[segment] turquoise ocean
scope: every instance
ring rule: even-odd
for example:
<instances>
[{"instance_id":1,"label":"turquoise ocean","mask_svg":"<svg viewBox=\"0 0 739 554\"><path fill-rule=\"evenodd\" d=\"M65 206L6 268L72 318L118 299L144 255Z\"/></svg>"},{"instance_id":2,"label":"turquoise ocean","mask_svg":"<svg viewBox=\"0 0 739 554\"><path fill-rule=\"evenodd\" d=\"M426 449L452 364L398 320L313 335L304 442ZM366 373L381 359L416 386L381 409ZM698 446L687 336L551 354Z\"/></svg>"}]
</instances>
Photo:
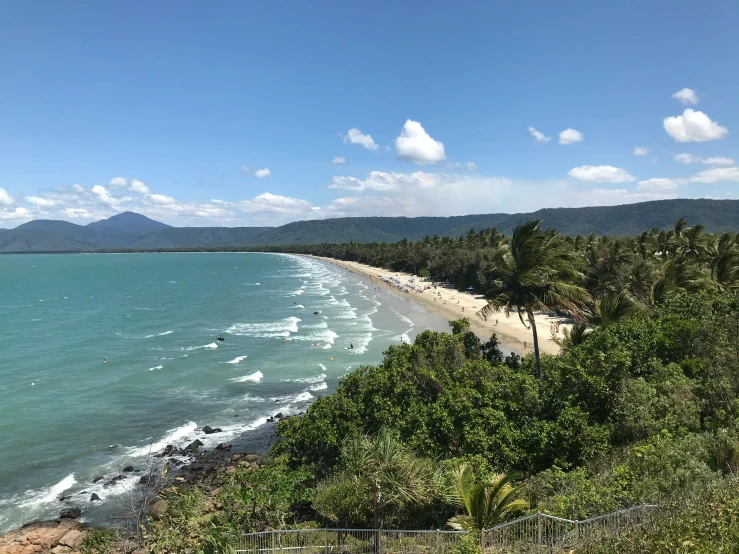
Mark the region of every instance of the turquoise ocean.
<instances>
[{"instance_id":1,"label":"turquoise ocean","mask_svg":"<svg viewBox=\"0 0 739 554\"><path fill-rule=\"evenodd\" d=\"M210 449L221 442L233 442L246 449L265 450L276 425L265 419L280 412L286 415L301 413L317 396L331 392L341 377L359 365L378 364L387 346L410 340L425 329L448 330L446 321L407 299L321 260L289 255L229 253L166 253L105 255L0 255L0 533L32 520L55 517L64 507L81 506L84 520L100 524L120 510L151 454L170 444L181 447L198 438ZM140 470L109 486L103 485L129 464ZM200 430L206 425L222 428L222 433L206 435ZM93 492L103 499L99 502L89 501ZM106 479L92 483L101 474Z\"/></svg>"}]
</instances>

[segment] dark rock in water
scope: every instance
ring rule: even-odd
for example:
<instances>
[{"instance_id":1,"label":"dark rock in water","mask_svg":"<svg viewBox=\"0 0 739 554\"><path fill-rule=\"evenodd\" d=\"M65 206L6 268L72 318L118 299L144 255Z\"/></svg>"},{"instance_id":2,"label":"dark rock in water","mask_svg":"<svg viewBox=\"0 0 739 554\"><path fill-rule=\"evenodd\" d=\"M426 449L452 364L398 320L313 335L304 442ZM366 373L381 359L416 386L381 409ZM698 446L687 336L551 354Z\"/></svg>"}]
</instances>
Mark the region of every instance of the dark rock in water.
<instances>
[{"instance_id":1,"label":"dark rock in water","mask_svg":"<svg viewBox=\"0 0 739 554\"><path fill-rule=\"evenodd\" d=\"M67 508L61 511L59 515L60 519L76 519L80 517L82 513L81 508L77 507Z\"/></svg>"},{"instance_id":2,"label":"dark rock in water","mask_svg":"<svg viewBox=\"0 0 739 554\"><path fill-rule=\"evenodd\" d=\"M233 417L239 417L239 415L238 414L234 414Z\"/></svg>"},{"instance_id":3,"label":"dark rock in water","mask_svg":"<svg viewBox=\"0 0 739 554\"><path fill-rule=\"evenodd\" d=\"M223 442L216 446L216 450L221 450L219 451L228 450L232 447L227 443Z\"/></svg>"},{"instance_id":4,"label":"dark rock in water","mask_svg":"<svg viewBox=\"0 0 739 554\"><path fill-rule=\"evenodd\" d=\"M104 476L102 475L98 475L100 476L96 476L92 481L92 483L96 483L104 479Z\"/></svg>"},{"instance_id":5,"label":"dark rock in water","mask_svg":"<svg viewBox=\"0 0 739 554\"><path fill-rule=\"evenodd\" d=\"M119 481L126 479L126 476L120 474L115 477L104 483L103 488L108 488L114 485Z\"/></svg>"},{"instance_id":6,"label":"dark rock in water","mask_svg":"<svg viewBox=\"0 0 739 554\"><path fill-rule=\"evenodd\" d=\"M274 422L274 418L272 417L270 417L265 420L269 423Z\"/></svg>"},{"instance_id":7,"label":"dark rock in water","mask_svg":"<svg viewBox=\"0 0 739 554\"><path fill-rule=\"evenodd\" d=\"M71 495L62 495L58 496L58 501L63 502L64 502L68 501L71 497Z\"/></svg>"},{"instance_id":8,"label":"dark rock in water","mask_svg":"<svg viewBox=\"0 0 739 554\"><path fill-rule=\"evenodd\" d=\"M171 444L166 446L162 452L154 456L159 458L167 456L171 456L176 455L181 453L181 450Z\"/></svg>"},{"instance_id":9,"label":"dark rock in water","mask_svg":"<svg viewBox=\"0 0 739 554\"><path fill-rule=\"evenodd\" d=\"M214 432L214 429L211 427L206 425L206 426L203 427L202 430L205 434L210 434Z\"/></svg>"},{"instance_id":10,"label":"dark rock in water","mask_svg":"<svg viewBox=\"0 0 739 554\"><path fill-rule=\"evenodd\" d=\"M132 472L134 471L134 467L131 465L125 467L121 470L124 472Z\"/></svg>"},{"instance_id":11,"label":"dark rock in water","mask_svg":"<svg viewBox=\"0 0 739 554\"><path fill-rule=\"evenodd\" d=\"M184 449L186 452L193 453L197 453L200 446L203 446L204 442L203 444L199 439L197 439L191 443Z\"/></svg>"},{"instance_id":12,"label":"dark rock in water","mask_svg":"<svg viewBox=\"0 0 739 554\"><path fill-rule=\"evenodd\" d=\"M281 419L283 417L283 413L281 412L277 414L273 417L276 419Z\"/></svg>"},{"instance_id":13,"label":"dark rock in water","mask_svg":"<svg viewBox=\"0 0 739 554\"><path fill-rule=\"evenodd\" d=\"M152 475L147 474L142 476L141 477L138 482L140 484L147 484L153 481L155 477Z\"/></svg>"},{"instance_id":14,"label":"dark rock in water","mask_svg":"<svg viewBox=\"0 0 739 554\"><path fill-rule=\"evenodd\" d=\"M93 493L90 498L91 503L92 502L96 501L100 501L101 500L99 496L95 493Z\"/></svg>"},{"instance_id":15,"label":"dark rock in water","mask_svg":"<svg viewBox=\"0 0 739 554\"><path fill-rule=\"evenodd\" d=\"M172 465L177 467L183 465L184 463L183 461L176 459L174 459L169 462Z\"/></svg>"}]
</instances>

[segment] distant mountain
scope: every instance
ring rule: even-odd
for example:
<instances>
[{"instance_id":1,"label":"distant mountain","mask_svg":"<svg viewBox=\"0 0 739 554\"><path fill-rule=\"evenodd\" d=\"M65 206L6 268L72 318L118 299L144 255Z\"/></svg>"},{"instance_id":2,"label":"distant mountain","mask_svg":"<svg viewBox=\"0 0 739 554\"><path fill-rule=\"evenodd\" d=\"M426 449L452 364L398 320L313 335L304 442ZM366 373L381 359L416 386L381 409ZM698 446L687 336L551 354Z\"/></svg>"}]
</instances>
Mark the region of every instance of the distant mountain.
<instances>
[{"instance_id":1,"label":"distant mountain","mask_svg":"<svg viewBox=\"0 0 739 554\"><path fill-rule=\"evenodd\" d=\"M91 223L85 227L99 231L107 231L134 232L139 233L156 231L162 229L170 228L170 226L160 222L158 222L140 214L132 212L123 212L107 219Z\"/></svg>"},{"instance_id":2,"label":"distant mountain","mask_svg":"<svg viewBox=\"0 0 739 554\"><path fill-rule=\"evenodd\" d=\"M531 219L542 219L544 228L553 228L566 235L606 234L618 236L635 235L654 227L667 228L684 216L690 225L701 224L709 231L718 233L739 231L739 200L676 199L615 206L545 209L532 213L510 214L486 214L446 217L356 217L294 222L278 227L172 227L132 212L121 213L108 219L82 226L63 221L39 220L29 222L10 230L0 230L0 252L85 251L108 249L177 249L207 247L238 247L351 242L396 242L403 239L417 240L427 236L459 236L473 228L477 230L493 227L508 235L517 223Z\"/></svg>"}]
</instances>

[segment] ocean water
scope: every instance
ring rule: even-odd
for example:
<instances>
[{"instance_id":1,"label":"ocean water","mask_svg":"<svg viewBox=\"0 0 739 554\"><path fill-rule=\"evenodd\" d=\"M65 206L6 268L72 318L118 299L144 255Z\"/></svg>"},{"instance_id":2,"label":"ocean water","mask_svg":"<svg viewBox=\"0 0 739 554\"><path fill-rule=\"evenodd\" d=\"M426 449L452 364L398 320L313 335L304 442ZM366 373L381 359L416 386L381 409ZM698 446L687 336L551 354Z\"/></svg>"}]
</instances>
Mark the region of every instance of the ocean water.
<instances>
[{"instance_id":1,"label":"ocean water","mask_svg":"<svg viewBox=\"0 0 739 554\"><path fill-rule=\"evenodd\" d=\"M317 396L331 392L340 377L359 365L378 363L388 345L410 340L424 329L447 330L446 320L403 298L324 261L288 255L265 254L160 254L110 255L0 255L0 533L34 519L55 517L64 506L81 506L84 519L97 524L119 513L151 453L170 443L181 447L198 438L208 447L231 440L247 448L264 449L275 427L265 419L281 411L285 415L302 412ZM140 471L107 488L103 484L130 464ZM206 436L200 429L205 425L222 428L223 432ZM94 492L103 502L89 502ZM98 474L107 478L92 484Z\"/></svg>"}]
</instances>

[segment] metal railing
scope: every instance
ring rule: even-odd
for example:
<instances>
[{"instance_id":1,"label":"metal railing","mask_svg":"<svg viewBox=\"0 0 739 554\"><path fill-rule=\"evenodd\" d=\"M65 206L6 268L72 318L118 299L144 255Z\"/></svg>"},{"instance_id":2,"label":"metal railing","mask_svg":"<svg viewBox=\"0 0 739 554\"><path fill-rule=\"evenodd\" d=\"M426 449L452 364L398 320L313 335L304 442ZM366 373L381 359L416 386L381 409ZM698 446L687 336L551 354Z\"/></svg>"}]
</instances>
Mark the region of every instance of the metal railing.
<instances>
[{"instance_id":1,"label":"metal railing","mask_svg":"<svg viewBox=\"0 0 739 554\"><path fill-rule=\"evenodd\" d=\"M308 529L306 530L277 530L246 534L241 537L237 546L237 552L247 554L376 554L380 553L405 554L446 554L468 533L460 531L388 530L346 529Z\"/></svg>"},{"instance_id":2,"label":"metal railing","mask_svg":"<svg viewBox=\"0 0 739 554\"><path fill-rule=\"evenodd\" d=\"M531 515L484 530L481 535L482 554L521 554L537 552L567 552L573 549L591 545L606 537L619 536L623 531L643 526L654 516L656 505L640 505L584 520L571 520L540 513Z\"/></svg>"},{"instance_id":3,"label":"metal railing","mask_svg":"<svg viewBox=\"0 0 739 554\"><path fill-rule=\"evenodd\" d=\"M453 554L462 540L468 533L464 531L421 530L325 529L278 530L244 534L239 539L236 550L239 554ZM540 513L531 515L484 530L480 533L480 543L482 554L516 554L569 552L573 549L591 545L606 537L618 536L624 531L642 526L650 521L657 507L653 505L641 505L584 520L571 520Z\"/></svg>"}]
</instances>

